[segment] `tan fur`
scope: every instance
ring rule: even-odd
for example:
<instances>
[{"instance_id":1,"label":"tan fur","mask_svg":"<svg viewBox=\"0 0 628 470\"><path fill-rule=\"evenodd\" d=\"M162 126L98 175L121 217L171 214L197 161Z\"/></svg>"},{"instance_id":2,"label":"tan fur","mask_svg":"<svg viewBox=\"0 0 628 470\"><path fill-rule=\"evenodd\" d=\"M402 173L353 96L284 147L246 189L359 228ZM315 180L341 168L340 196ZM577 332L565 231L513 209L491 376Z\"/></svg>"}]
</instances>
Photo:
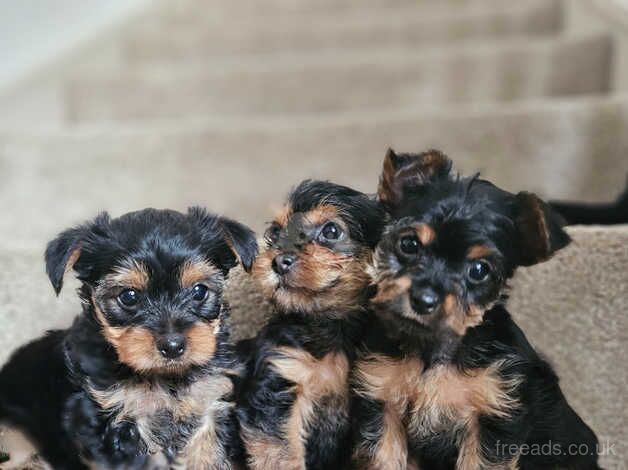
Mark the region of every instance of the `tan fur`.
<instances>
[{"instance_id":1,"label":"tan fur","mask_svg":"<svg viewBox=\"0 0 628 470\"><path fill-rule=\"evenodd\" d=\"M186 342L186 351L182 361L188 365L201 365L207 363L214 355L216 348L216 336L218 332L219 320L217 319L209 323L201 322L197 322L185 332Z\"/></svg>"},{"instance_id":2,"label":"tan fur","mask_svg":"<svg viewBox=\"0 0 628 470\"><path fill-rule=\"evenodd\" d=\"M149 279L149 274L145 266L133 260L132 261L128 261L126 265L118 267L112 274L105 276L103 285L130 288L142 291L148 287Z\"/></svg>"},{"instance_id":3,"label":"tan fur","mask_svg":"<svg viewBox=\"0 0 628 470\"><path fill-rule=\"evenodd\" d=\"M384 159L382 172L380 178L377 195L379 199L385 204L393 204L400 198L401 193L397 188L396 182L397 170L394 163L395 155L394 151L392 149L388 149Z\"/></svg>"},{"instance_id":4,"label":"tan fur","mask_svg":"<svg viewBox=\"0 0 628 470\"><path fill-rule=\"evenodd\" d=\"M176 361L170 361L162 357L156 346L154 337L151 331L143 327L132 326L128 327L116 327L109 325L104 314L96 302L95 298L92 299L97 319L102 327L103 336L113 346L117 353L119 361L141 373L153 372L162 373L181 373L191 366L205 364L213 357L216 347L216 335L218 331L219 323L218 319L208 323L200 322L195 323L192 327L185 331L186 343L186 349L184 355Z\"/></svg>"},{"instance_id":5,"label":"tan fur","mask_svg":"<svg viewBox=\"0 0 628 470\"><path fill-rule=\"evenodd\" d=\"M294 383L295 399L284 429L285 438L283 444L286 448L282 457L284 464L289 468L305 468L305 444L308 438L307 433L308 424L312 420L315 405L323 398L332 395L340 397L344 400L348 399L348 385L349 363L347 357L340 353L329 353L319 360L307 352L299 349L284 347L277 349L278 356L271 361L272 365L281 376ZM263 447L264 452L277 453L267 441ZM256 444L260 448L259 439Z\"/></svg>"},{"instance_id":6,"label":"tan fur","mask_svg":"<svg viewBox=\"0 0 628 470\"><path fill-rule=\"evenodd\" d=\"M408 459L407 439L401 416L391 407L385 407L384 412L382 434L380 441L379 441L373 457L373 470L393 470L402 469L407 465Z\"/></svg>"},{"instance_id":7,"label":"tan fur","mask_svg":"<svg viewBox=\"0 0 628 470\"><path fill-rule=\"evenodd\" d=\"M212 401L204 412L201 424L189 440L177 460L177 464L174 468L189 469L196 469L229 470L234 467L227 457L224 447L220 443L215 424L215 415L220 408L231 407L234 405L223 401Z\"/></svg>"},{"instance_id":8,"label":"tan fur","mask_svg":"<svg viewBox=\"0 0 628 470\"><path fill-rule=\"evenodd\" d=\"M406 411L409 402L418 401L416 396L420 391L421 387L420 378L424 366L421 360L417 358L409 358L397 360L381 355L371 355L359 361L355 367L355 375L358 393L369 398L382 401L393 407L399 415L403 415Z\"/></svg>"},{"instance_id":9,"label":"tan fur","mask_svg":"<svg viewBox=\"0 0 628 470\"><path fill-rule=\"evenodd\" d=\"M403 189L405 185L413 186L427 180L443 168L449 165L449 159L443 154L436 150L431 150L418 154L414 155L412 160L407 160L404 166L398 166L396 162L397 156L393 150L389 148L384 159L383 167L378 188L378 197L384 204L391 205L397 204L403 194Z\"/></svg>"},{"instance_id":10,"label":"tan fur","mask_svg":"<svg viewBox=\"0 0 628 470\"><path fill-rule=\"evenodd\" d=\"M520 233L520 238L522 246L522 252L526 259L526 264L534 264L548 259L552 254L551 238L547 223L545 203L533 193L521 192L516 195L519 205L519 214L516 224Z\"/></svg>"},{"instance_id":11,"label":"tan fur","mask_svg":"<svg viewBox=\"0 0 628 470\"><path fill-rule=\"evenodd\" d=\"M116 423L131 419L136 423L141 436L151 453L159 451L159 446L155 440L152 420L158 413L166 411L172 413L174 419L188 419L195 416L203 416L203 424L196 433L206 433L207 422L213 422L212 418L217 409L228 405L221 398L229 394L232 388L232 383L226 376L210 376L198 381L183 389L175 396L159 384L148 381L139 382L129 381L119 383L106 389L99 389L92 385L88 386L89 393L103 410L115 412ZM193 452L192 443L199 444L193 437L182 454L184 459ZM212 442L216 445L215 438Z\"/></svg>"},{"instance_id":12,"label":"tan fur","mask_svg":"<svg viewBox=\"0 0 628 470\"><path fill-rule=\"evenodd\" d=\"M218 269L210 263L205 260L196 260L192 261L186 261L181 268L179 275L179 280L181 287L186 288L192 287L196 284L205 281L219 273Z\"/></svg>"},{"instance_id":13,"label":"tan fur","mask_svg":"<svg viewBox=\"0 0 628 470\"><path fill-rule=\"evenodd\" d=\"M461 444L456 466L456 470L475 470L479 469L486 470L518 470L518 457L506 462L494 463L487 460L483 454L482 449L479 424L477 418L473 417L466 425L466 432Z\"/></svg>"},{"instance_id":14,"label":"tan fur","mask_svg":"<svg viewBox=\"0 0 628 470\"><path fill-rule=\"evenodd\" d=\"M289 205L287 205L279 211L274 220L276 223L282 227L286 226L288 221L292 215L293 214L292 209Z\"/></svg>"},{"instance_id":15,"label":"tan fur","mask_svg":"<svg viewBox=\"0 0 628 470\"><path fill-rule=\"evenodd\" d=\"M372 303L378 304L390 302L401 295L408 292L411 286L411 279L407 276L403 276L398 278L387 278L378 283L376 295L371 300Z\"/></svg>"},{"instance_id":16,"label":"tan fur","mask_svg":"<svg viewBox=\"0 0 628 470\"><path fill-rule=\"evenodd\" d=\"M478 307L472 305L465 309L453 294L448 294L443 301L442 309L444 314L446 323L454 332L460 336L464 336L468 328L469 328L479 325L483 320L484 310Z\"/></svg>"},{"instance_id":17,"label":"tan fur","mask_svg":"<svg viewBox=\"0 0 628 470\"><path fill-rule=\"evenodd\" d=\"M417 224L415 227L416 233L419 240L423 246L427 246L431 244L436 238L436 233L434 229L430 226L426 224Z\"/></svg>"},{"instance_id":18,"label":"tan fur","mask_svg":"<svg viewBox=\"0 0 628 470\"><path fill-rule=\"evenodd\" d=\"M477 259L489 257L492 253L491 248L485 245L473 245L468 251L466 257L469 259Z\"/></svg>"},{"instance_id":19,"label":"tan fur","mask_svg":"<svg viewBox=\"0 0 628 470\"><path fill-rule=\"evenodd\" d=\"M476 369L462 372L451 366L439 365L424 371L421 361L417 358L392 359L384 356L374 355L356 363L355 379L358 393L371 399L384 401L388 413L393 412L405 418L407 433L418 438L424 438L447 429L462 428L461 454L458 468L467 469L485 468L479 442L478 417L482 415L506 418L520 405L511 395L521 381L518 377L505 382L498 375L504 363L497 363L485 369ZM398 435L402 430L396 430L394 434L386 427L381 447L388 450L395 448L386 443L390 436ZM395 421L389 416L386 422L389 427Z\"/></svg>"},{"instance_id":20,"label":"tan fur","mask_svg":"<svg viewBox=\"0 0 628 470\"><path fill-rule=\"evenodd\" d=\"M64 271L64 273L68 273L74 266L80 257L81 251L81 247L74 249L68 258Z\"/></svg>"},{"instance_id":21,"label":"tan fur","mask_svg":"<svg viewBox=\"0 0 628 470\"><path fill-rule=\"evenodd\" d=\"M279 461L281 465L282 470L304 470L305 467L303 462L290 457L290 448L281 440L273 437L267 436L243 426L242 431L242 438L249 456L248 461L249 468L256 470L276 470Z\"/></svg>"},{"instance_id":22,"label":"tan fur","mask_svg":"<svg viewBox=\"0 0 628 470\"><path fill-rule=\"evenodd\" d=\"M309 221L312 225L322 225L327 222L333 219L337 219L339 214L337 209L335 206L328 204L321 204L315 208L305 213L305 219Z\"/></svg>"},{"instance_id":23,"label":"tan fur","mask_svg":"<svg viewBox=\"0 0 628 470\"><path fill-rule=\"evenodd\" d=\"M370 253L366 252L358 256L345 256L316 244L309 244L299 254L298 264L294 269L294 274L285 279L286 285L279 287L279 277L272 270L272 261L279 252L273 249L267 249L258 256L253 266L252 274L265 296L286 310L297 309L308 312L314 312L333 309L342 311L356 306L370 280L366 267L370 259Z\"/></svg>"}]
</instances>

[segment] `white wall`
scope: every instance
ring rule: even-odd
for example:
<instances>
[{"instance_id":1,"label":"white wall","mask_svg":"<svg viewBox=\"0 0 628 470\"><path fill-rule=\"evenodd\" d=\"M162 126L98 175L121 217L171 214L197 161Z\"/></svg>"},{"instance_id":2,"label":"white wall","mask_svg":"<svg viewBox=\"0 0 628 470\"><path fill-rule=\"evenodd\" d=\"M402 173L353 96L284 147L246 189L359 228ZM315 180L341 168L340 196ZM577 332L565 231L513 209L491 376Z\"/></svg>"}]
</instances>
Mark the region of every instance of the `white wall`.
<instances>
[{"instance_id":1,"label":"white wall","mask_svg":"<svg viewBox=\"0 0 628 470\"><path fill-rule=\"evenodd\" d=\"M53 61L69 50L98 33L101 30L131 15L141 6L151 0L0 0L0 89L10 85L33 70Z\"/></svg>"}]
</instances>

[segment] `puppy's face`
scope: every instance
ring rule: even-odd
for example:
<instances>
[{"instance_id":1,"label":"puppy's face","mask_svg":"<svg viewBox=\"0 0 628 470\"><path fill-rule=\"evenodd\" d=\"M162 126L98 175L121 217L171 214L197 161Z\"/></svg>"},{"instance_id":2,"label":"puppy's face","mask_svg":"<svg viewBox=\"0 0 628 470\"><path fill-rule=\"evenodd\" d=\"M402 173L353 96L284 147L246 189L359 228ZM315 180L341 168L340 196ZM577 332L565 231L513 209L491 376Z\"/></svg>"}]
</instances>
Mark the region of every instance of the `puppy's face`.
<instances>
[{"instance_id":1,"label":"puppy's face","mask_svg":"<svg viewBox=\"0 0 628 470\"><path fill-rule=\"evenodd\" d=\"M447 337L462 337L468 329L481 324L485 312L503 297L507 280L518 266L540 262L568 243L568 237L546 205L534 195L523 193L515 195L499 189L490 183L476 178L459 179L449 175L450 161L441 154L422 154L397 158L396 163L412 164L414 169L410 185L406 179L394 194L386 193L395 220L387 227L375 254L374 263L378 291L372 302L376 309L404 328L417 330ZM402 178L407 178L409 174L406 170ZM388 175L388 182L396 177ZM389 169L395 167L388 162Z\"/></svg>"},{"instance_id":2,"label":"puppy's face","mask_svg":"<svg viewBox=\"0 0 628 470\"><path fill-rule=\"evenodd\" d=\"M383 213L378 204L366 195L345 187L326 182L304 181L293 191L284 210L272 223L265 234L266 248L257 259L253 268L253 273L265 294L281 308L309 313L350 309L359 306L364 298L364 290L370 281L366 271L372 249L381 231Z\"/></svg>"},{"instance_id":3,"label":"puppy's face","mask_svg":"<svg viewBox=\"0 0 628 470\"><path fill-rule=\"evenodd\" d=\"M182 374L191 367L208 364L214 356L225 329L222 296L224 278L239 257L247 267L255 255L255 241L252 232L235 222L208 214L199 209L193 209L186 215L171 211L146 210L129 214L114 220L102 216L91 224L66 232L49 245L47 256L51 278L60 290L62 280L55 278L58 266L73 266L83 283L81 291L83 300L91 306L90 311L101 327L102 335L114 348L120 361L140 373L163 374ZM70 257L64 262L67 252Z\"/></svg>"},{"instance_id":4,"label":"puppy's face","mask_svg":"<svg viewBox=\"0 0 628 470\"><path fill-rule=\"evenodd\" d=\"M376 279L378 290L373 302L377 309L392 313L404 323L408 322L434 331L463 336L467 329L481 323L484 312L500 299L513 268L512 262L500 248L501 242L495 238L507 237L507 223L502 233L486 233L486 214L481 211L458 217L458 208L447 208L444 212L423 214L418 217L404 217L388 227L375 255Z\"/></svg>"}]
</instances>

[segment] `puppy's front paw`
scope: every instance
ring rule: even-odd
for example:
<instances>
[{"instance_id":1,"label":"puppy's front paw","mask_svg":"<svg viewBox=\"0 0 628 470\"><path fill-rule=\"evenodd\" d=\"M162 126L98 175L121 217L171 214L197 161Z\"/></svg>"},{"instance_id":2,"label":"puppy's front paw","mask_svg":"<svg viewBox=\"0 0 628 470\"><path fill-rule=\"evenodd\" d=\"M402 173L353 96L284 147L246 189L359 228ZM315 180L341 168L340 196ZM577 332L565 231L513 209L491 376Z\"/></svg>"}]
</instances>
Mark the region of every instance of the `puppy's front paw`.
<instances>
[{"instance_id":1,"label":"puppy's front paw","mask_svg":"<svg viewBox=\"0 0 628 470\"><path fill-rule=\"evenodd\" d=\"M110 456L112 461L116 463L123 463L132 464L136 463L140 464L145 457L145 449L137 428L134 423L124 422L119 424L109 425L104 435L105 447Z\"/></svg>"}]
</instances>

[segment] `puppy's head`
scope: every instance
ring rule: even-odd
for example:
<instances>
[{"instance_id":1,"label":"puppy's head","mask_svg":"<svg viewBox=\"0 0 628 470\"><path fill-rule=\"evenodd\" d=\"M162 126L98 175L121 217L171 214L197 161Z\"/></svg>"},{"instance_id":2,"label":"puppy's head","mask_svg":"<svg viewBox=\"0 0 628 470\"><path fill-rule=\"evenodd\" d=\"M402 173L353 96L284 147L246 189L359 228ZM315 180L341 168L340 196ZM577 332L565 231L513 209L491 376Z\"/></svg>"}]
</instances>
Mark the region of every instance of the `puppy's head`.
<instances>
[{"instance_id":1,"label":"puppy's head","mask_svg":"<svg viewBox=\"0 0 628 470\"><path fill-rule=\"evenodd\" d=\"M182 374L191 367L208 364L214 356L221 341L226 340L225 321L226 312L222 306L223 282L229 270L239 262L249 270L258 249L253 232L237 222L210 214L199 208L191 208L186 215L175 211L148 209L131 213L112 220L106 213L79 227L67 230L49 243L46 252L46 266L48 275L56 292L61 291L64 273L73 268L82 283L80 294L89 314L99 323L103 337L114 347L120 362L142 374Z\"/></svg>"},{"instance_id":2,"label":"puppy's head","mask_svg":"<svg viewBox=\"0 0 628 470\"><path fill-rule=\"evenodd\" d=\"M369 280L366 270L372 251L380 235L384 219L384 211L374 199L353 189L328 182L307 180L298 185L292 192L284 209L271 224L265 235L267 247L257 259L252 272L266 294L280 309L308 313L337 311L341 312L359 306L364 300Z\"/></svg>"},{"instance_id":3,"label":"puppy's head","mask_svg":"<svg viewBox=\"0 0 628 470\"><path fill-rule=\"evenodd\" d=\"M375 272L378 291L373 300L375 307L407 330L424 331L447 337L462 337L468 329L481 323L485 312L504 296L507 281L518 266L535 264L547 259L570 242L562 228L560 219L535 195L528 193L511 194L478 177L462 178L451 176L451 161L440 152L432 151L421 154L396 155L391 150L385 160L379 191L379 196L392 215L392 221L386 228L374 256Z\"/></svg>"}]
</instances>

